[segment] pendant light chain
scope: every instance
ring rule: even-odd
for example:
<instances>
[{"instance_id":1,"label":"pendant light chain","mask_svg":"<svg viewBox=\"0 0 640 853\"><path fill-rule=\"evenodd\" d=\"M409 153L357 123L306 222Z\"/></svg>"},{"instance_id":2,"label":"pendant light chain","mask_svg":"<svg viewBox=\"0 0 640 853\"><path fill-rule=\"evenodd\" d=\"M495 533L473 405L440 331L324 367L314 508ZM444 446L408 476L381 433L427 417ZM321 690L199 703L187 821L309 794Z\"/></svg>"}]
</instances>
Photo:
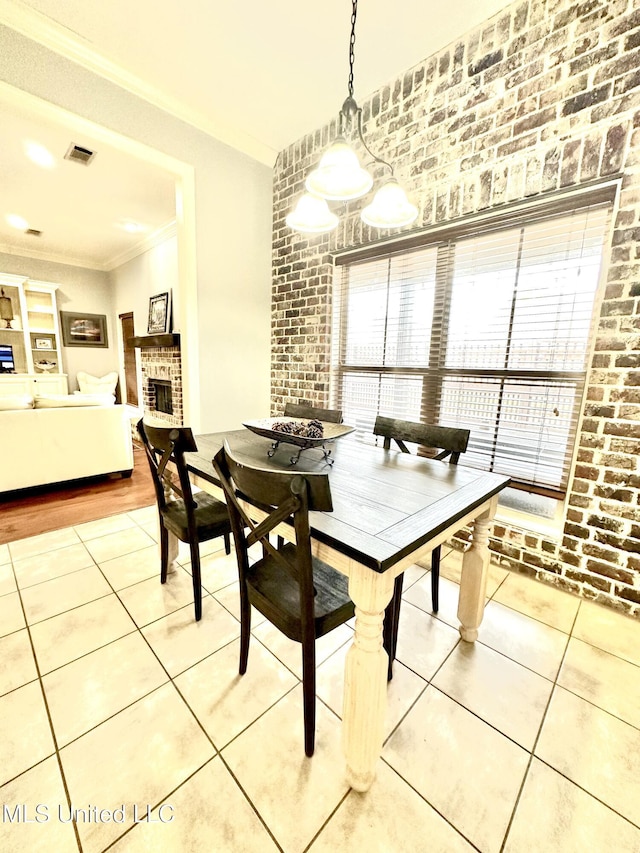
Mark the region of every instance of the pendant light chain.
<instances>
[{"instance_id":1,"label":"pendant light chain","mask_svg":"<svg viewBox=\"0 0 640 853\"><path fill-rule=\"evenodd\" d=\"M286 224L293 229L305 233L325 233L338 226L338 218L327 205L327 201L344 202L361 197L370 191L374 180L367 170L361 168L357 156L345 138L356 137L374 162L389 170L390 174L376 193L371 203L361 213L362 220L368 225L378 228L397 228L410 224L418 217L418 209L407 198L394 176L393 166L370 149L363 136L362 127L362 111L354 99L355 30L357 11L357 0L352 0L351 29L349 44L349 63L348 94L338 115L338 136L323 155L317 168L308 175L305 182L306 190L293 211L286 216Z\"/></svg>"},{"instance_id":2,"label":"pendant light chain","mask_svg":"<svg viewBox=\"0 0 640 853\"><path fill-rule=\"evenodd\" d=\"M349 97L353 99L354 79L353 69L355 58L355 30L357 11L357 0L352 0L351 31L349 47L349 67L348 90Z\"/></svg>"}]
</instances>

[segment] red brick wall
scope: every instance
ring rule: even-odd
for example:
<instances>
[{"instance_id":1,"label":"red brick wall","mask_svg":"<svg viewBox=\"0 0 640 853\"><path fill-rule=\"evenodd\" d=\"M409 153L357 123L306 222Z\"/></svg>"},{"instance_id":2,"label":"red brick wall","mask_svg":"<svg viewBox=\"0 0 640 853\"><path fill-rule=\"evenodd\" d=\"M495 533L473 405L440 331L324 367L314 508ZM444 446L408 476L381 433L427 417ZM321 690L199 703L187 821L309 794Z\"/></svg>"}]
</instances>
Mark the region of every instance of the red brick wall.
<instances>
[{"instance_id":1,"label":"red brick wall","mask_svg":"<svg viewBox=\"0 0 640 853\"><path fill-rule=\"evenodd\" d=\"M579 441L578 461L570 488L563 533L555 539L497 525L491 545L501 563L640 617L640 309L640 9L636 0L584 0L527 0L518 2L362 102L365 136L373 149L395 164L397 176L421 211L416 227L424 227L585 183L621 172L625 173L608 258L608 273ZM332 234L307 237L290 231L283 220L303 190L304 179L336 132L334 123L297 141L279 154L274 179L272 358L272 400L277 414L287 400L329 405L331 292L334 253L390 236L360 222L361 201L355 201L339 209L340 225Z\"/></svg>"}]
</instances>

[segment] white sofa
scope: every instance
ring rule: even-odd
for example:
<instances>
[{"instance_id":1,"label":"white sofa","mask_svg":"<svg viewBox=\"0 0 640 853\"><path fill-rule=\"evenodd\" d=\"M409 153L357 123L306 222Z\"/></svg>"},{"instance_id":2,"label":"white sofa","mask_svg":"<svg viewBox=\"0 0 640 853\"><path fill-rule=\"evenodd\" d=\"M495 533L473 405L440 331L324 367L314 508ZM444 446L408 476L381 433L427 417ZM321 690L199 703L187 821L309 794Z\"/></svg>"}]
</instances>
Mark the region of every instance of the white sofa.
<instances>
[{"instance_id":1,"label":"white sofa","mask_svg":"<svg viewBox=\"0 0 640 853\"><path fill-rule=\"evenodd\" d=\"M0 465L0 492L8 491L104 474L117 473L130 477L133 466L133 451L129 409L123 405L82 405L71 407L30 408L0 411L0 433L3 459Z\"/></svg>"}]
</instances>

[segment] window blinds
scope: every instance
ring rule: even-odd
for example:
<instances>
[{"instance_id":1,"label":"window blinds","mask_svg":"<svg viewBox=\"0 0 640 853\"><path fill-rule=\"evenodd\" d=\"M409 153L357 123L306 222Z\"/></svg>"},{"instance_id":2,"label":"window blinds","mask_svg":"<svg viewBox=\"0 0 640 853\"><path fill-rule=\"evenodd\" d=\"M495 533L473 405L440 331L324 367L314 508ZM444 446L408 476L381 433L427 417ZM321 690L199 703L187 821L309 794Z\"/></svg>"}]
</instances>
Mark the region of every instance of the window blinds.
<instances>
[{"instance_id":1,"label":"window blinds","mask_svg":"<svg viewBox=\"0 0 640 853\"><path fill-rule=\"evenodd\" d=\"M604 241L607 233L610 202L597 202L551 215L523 216L443 239L389 255L344 262L336 268L332 364L333 404L343 410L345 422L355 425L364 440L370 437L376 414L471 429L471 440L463 463L506 474L524 485L562 494L566 488L586 372L586 362Z\"/></svg>"}]
</instances>

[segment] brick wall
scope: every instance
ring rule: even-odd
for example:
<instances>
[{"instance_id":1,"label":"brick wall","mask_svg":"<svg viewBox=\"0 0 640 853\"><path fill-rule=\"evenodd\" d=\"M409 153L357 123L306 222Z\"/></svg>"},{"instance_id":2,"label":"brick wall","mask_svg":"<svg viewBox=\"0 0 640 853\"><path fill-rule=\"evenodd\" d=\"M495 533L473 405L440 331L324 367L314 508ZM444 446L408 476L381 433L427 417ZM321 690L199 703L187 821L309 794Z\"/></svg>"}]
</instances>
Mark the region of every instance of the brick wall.
<instances>
[{"instance_id":1,"label":"brick wall","mask_svg":"<svg viewBox=\"0 0 640 853\"><path fill-rule=\"evenodd\" d=\"M581 184L621 172L625 173L607 261L608 271L579 442L578 461L570 487L564 529L556 540L497 524L491 545L500 563L640 617L640 294L640 3L636 0L584 0L527 0L517 3L361 102L367 142L395 166L398 179L422 211L415 227L424 227ZM334 123L302 138L280 153L274 175L272 358L272 401L277 414L287 400L329 405L331 289L334 253L391 235L365 225L360 219L361 199L339 209L340 225L331 235L305 236L290 231L283 220L303 190L304 179L336 132ZM336 92L336 112L343 98Z\"/></svg>"}]
</instances>

